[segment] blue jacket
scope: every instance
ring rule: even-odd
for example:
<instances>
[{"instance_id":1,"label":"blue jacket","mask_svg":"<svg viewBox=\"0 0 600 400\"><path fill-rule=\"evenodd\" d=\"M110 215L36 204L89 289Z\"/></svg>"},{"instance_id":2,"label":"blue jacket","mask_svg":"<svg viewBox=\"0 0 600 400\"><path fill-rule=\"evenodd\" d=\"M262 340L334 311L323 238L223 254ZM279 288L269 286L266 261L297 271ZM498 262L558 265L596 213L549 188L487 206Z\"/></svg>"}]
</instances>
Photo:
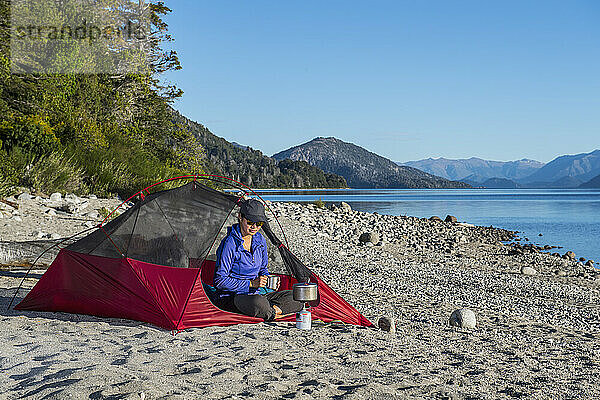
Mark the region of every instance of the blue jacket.
<instances>
[{"instance_id":1,"label":"blue jacket","mask_svg":"<svg viewBox=\"0 0 600 400\"><path fill-rule=\"evenodd\" d=\"M254 288L250 288L250 281L256 278L260 275L268 275L268 258L266 242L265 238L259 232L252 237L251 250L250 252L244 249L239 224L236 224L228 228L228 234L221 242L216 252L217 258L214 279L214 286L219 292L220 297L236 294L255 294L258 289Z\"/></svg>"}]
</instances>

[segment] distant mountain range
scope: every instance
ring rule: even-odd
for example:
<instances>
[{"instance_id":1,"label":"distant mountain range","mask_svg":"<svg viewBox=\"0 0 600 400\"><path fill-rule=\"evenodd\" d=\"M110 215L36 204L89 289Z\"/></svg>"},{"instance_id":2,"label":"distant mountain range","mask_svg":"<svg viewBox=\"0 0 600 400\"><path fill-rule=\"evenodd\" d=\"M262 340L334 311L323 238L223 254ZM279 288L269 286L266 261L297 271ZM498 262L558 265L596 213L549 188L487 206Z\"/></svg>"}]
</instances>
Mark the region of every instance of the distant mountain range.
<instances>
[{"instance_id":1,"label":"distant mountain range","mask_svg":"<svg viewBox=\"0 0 600 400\"><path fill-rule=\"evenodd\" d=\"M532 174L522 179L523 183L536 186L540 184L548 183L561 182L566 185L576 187L590 180L600 174L600 150L596 150L590 153L583 153L575 155L564 155L556 158Z\"/></svg>"},{"instance_id":2,"label":"distant mountain range","mask_svg":"<svg viewBox=\"0 0 600 400\"><path fill-rule=\"evenodd\" d=\"M435 159L431 158L397 164L411 166L422 170L428 173L462 181L474 186L479 186L491 188L576 188L600 174L600 150L596 150L590 153L560 156L546 164L533 160L525 159L505 162L484 160L479 158L461 159L454 160L442 158Z\"/></svg>"},{"instance_id":3,"label":"distant mountain range","mask_svg":"<svg viewBox=\"0 0 600 400\"><path fill-rule=\"evenodd\" d=\"M355 188L469 188L468 183L453 181L427 173L409 166L400 166L388 159L378 155L354 144L342 141L332 137L318 137L306 143L296 146L273 155L274 159L281 160L288 159L307 162L327 172L343 176L350 187Z\"/></svg>"},{"instance_id":4,"label":"distant mountain range","mask_svg":"<svg viewBox=\"0 0 600 400\"><path fill-rule=\"evenodd\" d=\"M589 181L579 186L579 188L600 188L600 175L599 175L594 178L593 178Z\"/></svg>"},{"instance_id":5,"label":"distant mountain range","mask_svg":"<svg viewBox=\"0 0 600 400\"><path fill-rule=\"evenodd\" d=\"M410 161L397 164L409 166L419 169L425 172L452 180L459 180L480 183L492 178L501 178L515 181L530 175L545 165L538 161L527 159L506 162L485 160L480 158L473 157L468 159L454 159L439 158L435 159L431 158L415 161Z\"/></svg>"}]
</instances>

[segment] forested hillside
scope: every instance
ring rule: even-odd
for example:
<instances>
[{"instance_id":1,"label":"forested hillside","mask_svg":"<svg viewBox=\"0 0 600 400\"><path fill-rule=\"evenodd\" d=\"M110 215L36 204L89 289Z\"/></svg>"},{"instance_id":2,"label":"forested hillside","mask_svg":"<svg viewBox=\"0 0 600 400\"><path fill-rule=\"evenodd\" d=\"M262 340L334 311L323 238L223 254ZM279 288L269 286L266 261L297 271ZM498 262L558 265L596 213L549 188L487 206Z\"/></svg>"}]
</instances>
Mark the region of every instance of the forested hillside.
<instances>
[{"instance_id":1,"label":"forested hillside","mask_svg":"<svg viewBox=\"0 0 600 400\"><path fill-rule=\"evenodd\" d=\"M4 0L0 5L0 157L0 194L7 194L16 186L24 186L46 192L58 190L80 193L93 192L100 195L115 193L125 195L157 180L184 173L202 172L202 148L194 137L177 127L172 120L171 101L182 94L176 87L160 85L158 75L165 71L181 68L175 52L163 50L162 45L171 39L161 17L171 11L161 3L149 4L152 23L150 27L151 47L147 49L150 62L146 73L87 74L83 73L12 74L10 67L10 3ZM61 45L62 56L60 62L76 62L79 42L65 40ZM61 23L59 14L56 23Z\"/></svg>"},{"instance_id":2,"label":"forested hillside","mask_svg":"<svg viewBox=\"0 0 600 400\"><path fill-rule=\"evenodd\" d=\"M274 159L264 155L261 151L231 143L224 139L213 134L202 124L192 121L175 111L174 119L183 130L192 134L204 148L206 158L205 170L212 173L225 175L252 187L263 188L336 188L347 186L345 179L335 174L325 173L320 169L302 161L283 160L278 162Z\"/></svg>"}]
</instances>

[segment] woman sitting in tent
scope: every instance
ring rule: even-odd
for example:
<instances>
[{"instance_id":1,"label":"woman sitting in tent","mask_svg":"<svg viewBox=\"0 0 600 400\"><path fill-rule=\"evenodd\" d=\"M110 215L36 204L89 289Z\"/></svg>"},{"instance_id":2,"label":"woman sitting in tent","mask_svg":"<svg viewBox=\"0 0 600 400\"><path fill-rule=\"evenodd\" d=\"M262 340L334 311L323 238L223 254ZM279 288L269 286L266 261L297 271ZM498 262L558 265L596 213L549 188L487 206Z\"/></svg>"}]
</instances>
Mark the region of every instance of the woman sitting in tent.
<instances>
[{"instance_id":1,"label":"woman sitting in tent","mask_svg":"<svg viewBox=\"0 0 600 400\"><path fill-rule=\"evenodd\" d=\"M263 204L255 199L250 199L242 203L238 217L239 223L228 228L228 233L218 247L214 283L217 293L216 305L222 308L269 321L293 313L298 312L303 308L303 304L294 300L290 290L265 293L265 288L269 273L267 266L268 260L266 240L259 232L263 224L267 222Z\"/></svg>"}]
</instances>

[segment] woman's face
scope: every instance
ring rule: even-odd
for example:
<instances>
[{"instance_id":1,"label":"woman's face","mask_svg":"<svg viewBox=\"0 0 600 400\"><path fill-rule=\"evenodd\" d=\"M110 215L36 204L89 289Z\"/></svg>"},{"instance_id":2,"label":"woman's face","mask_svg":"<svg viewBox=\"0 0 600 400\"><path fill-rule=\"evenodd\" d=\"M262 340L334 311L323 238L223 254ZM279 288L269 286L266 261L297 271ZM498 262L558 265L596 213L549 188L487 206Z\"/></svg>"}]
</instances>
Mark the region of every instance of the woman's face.
<instances>
[{"instance_id":1,"label":"woman's face","mask_svg":"<svg viewBox=\"0 0 600 400\"><path fill-rule=\"evenodd\" d=\"M240 229L242 236L254 235L259 232L260 228L261 230L262 223L255 223L247 220L244 216L240 214L239 218L240 222Z\"/></svg>"}]
</instances>

